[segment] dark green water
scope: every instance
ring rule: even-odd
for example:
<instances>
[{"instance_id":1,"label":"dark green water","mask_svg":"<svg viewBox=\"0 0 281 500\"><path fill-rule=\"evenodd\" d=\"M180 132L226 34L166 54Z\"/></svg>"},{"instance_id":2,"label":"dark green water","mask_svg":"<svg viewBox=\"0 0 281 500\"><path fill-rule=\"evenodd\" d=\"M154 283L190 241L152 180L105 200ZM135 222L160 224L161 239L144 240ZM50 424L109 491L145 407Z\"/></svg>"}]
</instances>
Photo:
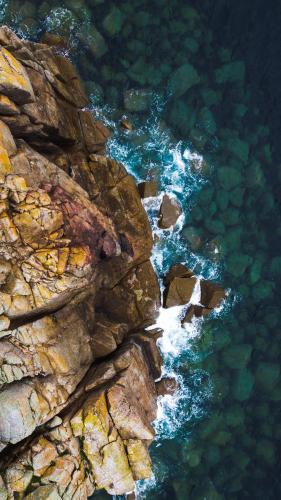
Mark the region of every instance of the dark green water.
<instances>
[{"instance_id":1,"label":"dark green water","mask_svg":"<svg viewBox=\"0 0 281 500\"><path fill-rule=\"evenodd\" d=\"M189 500L250 499L277 500L281 498L280 471L281 428L280 415L281 387L280 381L281 323L280 300L281 252L280 186L281 176L280 154L281 76L281 4L277 1L264 2L257 0L231 1L137 0L113 2L105 0L23 1L0 1L3 21L24 35L37 40L45 30L62 35L67 41L70 57L76 62L91 98L93 112L110 122L115 132L108 149L111 155L123 161L137 179L156 178L160 190L174 194L182 204L185 219L171 232L158 231L159 239L152 259L160 279L173 262L183 262L205 278L218 279L229 291L228 303L211 317L185 330L181 330L174 311L159 319L166 326L162 346L165 359L164 371L175 373L181 383L181 390L176 400L163 402L156 425L160 437L151 448L156 471L154 480L140 486L140 498ZM135 129L130 135L120 131L117 123L124 113L133 124ZM146 204L154 228L158 199Z\"/></svg>"}]
</instances>

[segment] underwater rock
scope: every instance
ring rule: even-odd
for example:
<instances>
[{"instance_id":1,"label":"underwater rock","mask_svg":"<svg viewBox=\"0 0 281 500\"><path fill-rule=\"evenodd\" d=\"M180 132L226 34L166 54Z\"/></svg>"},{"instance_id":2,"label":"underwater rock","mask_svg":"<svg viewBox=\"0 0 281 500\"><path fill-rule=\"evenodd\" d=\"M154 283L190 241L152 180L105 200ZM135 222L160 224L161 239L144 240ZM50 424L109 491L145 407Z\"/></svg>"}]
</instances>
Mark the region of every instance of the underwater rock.
<instances>
[{"instance_id":1,"label":"underwater rock","mask_svg":"<svg viewBox=\"0 0 281 500\"><path fill-rule=\"evenodd\" d=\"M220 167L217 172L219 182L222 188L228 191L232 190L234 188L240 184L242 183L242 176L240 171L235 168L231 167Z\"/></svg>"},{"instance_id":2,"label":"underwater rock","mask_svg":"<svg viewBox=\"0 0 281 500\"><path fill-rule=\"evenodd\" d=\"M245 401L249 399L252 393L255 382L255 378L249 369L240 369L234 377L233 388L233 395L236 400L240 402Z\"/></svg>"},{"instance_id":3,"label":"underwater rock","mask_svg":"<svg viewBox=\"0 0 281 500\"><path fill-rule=\"evenodd\" d=\"M169 79L168 84L168 91L172 97L176 98L180 97L184 94L192 87L200 82L200 78L198 73L196 69L189 63L185 63L176 69L172 74Z\"/></svg>"},{"instance_id":4,"label":"underwater rock","mask_svg":"<svg viewBox=\"0 0 281 500\"><path fill-rule=\"evenodd\" d=\"M251 356L252 350L252 346L249 344L239 344L228 347L223 351L222 356L223 361L228 368L237 369L241 369L245 368L249 361Z\"/></svg>"},{"instance_id":5,"label":"underwater rock","mask_svg":"<svg viewBox=\"0 0 281 500\"><path fill-rule=\"evenodd\" d=\"M185 240L186 239L189 244L192 251L196 251L197 250L202 246L203 242L202 235L202 231L193 226L187 226L183 228L182 235Z\"/></svg>"},{"instance_id":6,"label":"underwater rock","mask_svg":"<svg viewBox=\"0 0 281 500\"><path fill-rule=\"evenodd\" d=\"M163 229L167 229L175 225L178 219L182 212L180 205L175 198L172 198L165 194L163 197L158 216L158 226Z\"/></svg>"},{"instance_id":7,"label":"underwater rock","mask_svg":"<svg viewBox=\"0 0 281 500\"><path fill-rule=\"evenodd\" d=\"M80 30L78 34L80 39L85 45L95 58L100 59L106 54L108 50L108 46L102 34L98 31L94 25L90 24L88 25L82 25L83 30Z\"/></svg>"},{"instance_id":8,"label":"underwater rock","mask_svg":"<svg viewBox=\"0 0 281 500\"><path fill-rule=\"evenodd\" d=\"M215 71L215 79L218 84L232 83L235 82L243 83L245 76L245 65L244 61L232 61L234 62L227 63L222 66Z\"/></svg>"},{"instance_id":9,"label":"underwater rock","mask_svg":"<svg viewBox=\"0 0 281 500\"><path fill-rule=\"evenodd\" d=\"M148 448L155 435L152 423L156 416L157 387L155 381L161 377L161 356L156 344L160 331L145 332L142 327L154 322L160 305L160 291L158 282L150 261L152 245L152 232L134 180L120 163L103 156L110 131L89 112L83 109L88 101L73 65L48 45L31 43L20 39L4 26L0 31L2 69L1 73L0 168L1 211L0 220L1 249L0 268L0 388L0 498L28 498L33 499L88 498L95 490L104 488L110 495L122 495L134 489L135 481L149 477L152 473ZM162 380L169 391L174 382Z\"/></svg>"},{"instance_id":10,"label":"underwater rock","mask_svg":"<svg viewBox=\"0 0 281 500\"><path fill-rule=\"evenodd\" d=\"M249 144L237 137L230 137L227 141L227 146L230 152L245 164L248 160L249 154Z\"/></svg>"},{"instance_id":11,"label":"underwater rock","mask_svg":"<svg viewBox=\"0 0 281 500\"><path fill-rule=\"evenodd\" d=\"M261 362L257 365L256 375L255 374L258 385L263 389L267 391L271 391L277 383L279 379L280 375L280 367L277 363Z\"/></svg>"},{"instance_id":12,"label":"underwater rock","mask_svg":"<svg viewBox=\"0 0 281 500\"><path fill-rule=\"evenodd\" d=\"M64 38L59 35L53 33L47 32L45 32L42 37L41 40L42 43L50 46L57 47L61 49L66 49L67 47L67 42Z\"/></svg>"},{"instance_id":13,"label":"underwater rock","mask_svg":"<svg viewBox=\"0 0 281 500\"><path fill-rule=\"evenodd\" d=\"M124 105L126 110L132 112L141 112L146 111L149 105L151 100L151 93L144 90L133 89L129 89L131 90L126 90L124 93Z\"/></svg>"},{"instance_id":14,"label":"underwater rock","mask_svg":"<svg viewBox=\"0 0 281 500\"><path fill-rule=\"evenodd\" d=\"M242 276L246 270L252 262L252 258L249 256L244 254L236 253L232 253L227 259L227 269L230 274L237 278Z\"/></svg>"},{"instance_id":15,"label":"underwater rock","mask_svg":"<svg viewBox=\"0 0 281 500\"><path fill-rule=\"evenodd\" d=\"M122 12L118 7L114 6L113 6L110 11L104 19L102 24L104 29L110 36L114 36L118 33L119 33L122 27L124 21L124 17Z\"/></svg>"}]
</instances>

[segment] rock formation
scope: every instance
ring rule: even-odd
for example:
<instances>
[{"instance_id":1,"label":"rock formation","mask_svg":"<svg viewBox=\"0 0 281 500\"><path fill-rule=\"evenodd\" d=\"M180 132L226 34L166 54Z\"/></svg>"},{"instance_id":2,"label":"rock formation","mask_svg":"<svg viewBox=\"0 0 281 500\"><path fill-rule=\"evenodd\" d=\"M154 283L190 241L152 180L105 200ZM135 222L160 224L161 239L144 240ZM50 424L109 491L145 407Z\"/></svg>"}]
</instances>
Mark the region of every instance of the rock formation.
<instances>
[{"instance_id":1,"label":"rock formation","mask_svg":"<svg viewBox=\"0 0 281 500\"><path fill-rule=\"evenodd\" d=\"M136 480L149 477L152 470L147 448L155 436L152 423L156 416L157 379L161 376L161 358L155 343L160 331L145 332L144 327L154 323L160 300L159 285L149 260L152 246L152 234L135 182L122 165L104 156L106 141L111 132L86 109L87 99L73 65L61 55L58 48L21 40L5 26L0 31L0 231L1 235L0 252L0 384L0 498L57 499L85 499L97 489L104 488L111 494L121 494L132 491Z\"/></svg>"},{"instance_id":2,"label":"rock formation","mask_svg":"<svg viewBox=\"0 0 281 500\"><path fill-rule=\"evenodd\" d=\"M158 222L158 226L162 229L168 229L175 225L178 219L182 212L181 208L178 202L175 198L170 197L166 194L164 194L159 211L158 218L159 216Z\"/></svg>"},{"instance_id":3,"label":"rock formation","mask_svg":"<svg viewBox=\"0 0 281 500\"><path fill-rule=\"evenodd\" d=\"M184 316L182 323L190 323L194 317L198 318L209 315L213 310L221 305L226 296L226 291L219 285L211 281L201 279L199 284L200 288L200 295L199 304L190 304L197 280L192 271L182 264L177 264L172 266L164 279L165 288L163 294L163 304L165 308L181 305L185 305L189 304Z\"/></svg>"}]
</instances>

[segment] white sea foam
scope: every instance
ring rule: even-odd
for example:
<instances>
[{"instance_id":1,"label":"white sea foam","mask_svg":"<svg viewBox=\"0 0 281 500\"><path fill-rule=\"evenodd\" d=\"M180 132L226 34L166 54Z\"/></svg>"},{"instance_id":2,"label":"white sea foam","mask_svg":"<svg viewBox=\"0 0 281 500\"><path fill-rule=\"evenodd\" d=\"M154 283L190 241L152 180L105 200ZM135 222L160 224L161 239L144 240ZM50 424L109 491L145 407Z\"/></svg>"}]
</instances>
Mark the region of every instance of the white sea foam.
<instances>
[{"instance_id":1,"label":"white sea foam","mask_svg":"<svg viewBox=\"0 0 281 500\"><path fill-rule=\"evenodd\" d=\"M156 168L157 176L161 190L157 196L144 199L143 204L149 218L155 239L151 260L160 280L160 286L163 293L162 276L166 273L172 263L179 262L194 270L196 275L202 279L218 279L220 275L220 264L216 262L191 252L181 234L189 210L187 202L193 193L199 190L206 182L201 172L204 161L203 157L196 152L190 150L183 142L173 143L169 131L161 128L159 117L162 103L155 98L157 105L146 122L138 127L135 138L142 137L147 138L138 146L131 142L130 135L118 134L116 127L111 125L115 133L108 146L109 155L122 162L138 182L149 178L150 171ZM195 383L203 376L208 379L208 375L199 370L192 370L188 383L181 373L181 368L194 354L192 350L192 342L201 335L203 318L195 319L190 323L181 324L188 305L160 309L155 327L163 328L163 336L157 341L163 356L163 364L162 375L166 377L174 377L179 387L175 394L159 397L157 415L154 425L156 432L156 439L151 452L161 446L163 441L176 436L185 421L202 418L204 412L204 404L212 395L212 385L210 381L202 386ZM158 227L158 212L164 193L176 198L183 207L183 212L175 226L165 230ZM165 478L165 465L161 463L158 470L157 459L155 463L154 475L149 481L141 481L137 486L138 499L146 498L148 491ZM189 304L200 304L200 284L198 279ZM223 314L223 306L214 313ZM98 114L101 118L101 109Z\"/></svg>"}]
</instances>

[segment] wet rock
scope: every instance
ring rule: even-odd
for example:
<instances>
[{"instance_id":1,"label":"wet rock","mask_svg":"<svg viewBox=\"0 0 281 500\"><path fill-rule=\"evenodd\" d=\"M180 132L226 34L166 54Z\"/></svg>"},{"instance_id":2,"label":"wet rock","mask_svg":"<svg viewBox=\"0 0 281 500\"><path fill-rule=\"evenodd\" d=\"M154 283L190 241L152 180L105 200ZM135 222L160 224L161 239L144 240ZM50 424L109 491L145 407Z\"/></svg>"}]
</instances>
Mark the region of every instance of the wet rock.
<instances>
[{"instance_id":1,"label":"wet rock","mask_svg":"<svg viewBox=\"0 0 281 500\"><path fill-rule=\"evenodd\" d=\"M182 321L182 323L191 323L193 318L199 318L204 317L211 313L213 309L219 306L225 298L226 296L225 290L220 286L216 284L206 280L201 280L200 283L201 296L200 297L200 305L192 305L188 308Z\"/></svg>"},{"instance_id":2,"label":"wet rock","mask_svg":"<svg viewBox=\"0 0 281 500\"><path fill-rule=\"evenodd\" d=\"M175 225L178 219L182 212L180 205L175 198L172 198L165 194L163 197L159 212L158 226L163 229L167 229Z\"/></svg>"},{"instance_id":3,"label":"wet rock","mask_svg":"<svg viewBox=\"0 0 281 500\"><path fill-rule=\"evenodd\" d=\"M226 296L225 290L220 286L214 283L207 280L201 280L200 282L201 294L200 303L205 307L209 309L213 309L219 306Z\"/></svg>"},{"instance_id":4,"label":"wet rock","mask_svg":"<svg viewBox=\"0 0 281 500\"><path fill-rule=\"evenodd\" d=\"M175 379L171 378L163 378L158 382L156 384L156 388L158 397L159 396L172 395L177 391L178 387L178 385Z\"/></svg>"},{"instance_id":5,"label":"wet rock","mask_svg":"<svg viewBox=\"0 0 281 500\"><path fill-rule=\"evenodd\" d=\"M141 198L154 197L156 197L158 193L157 181L145 181L138 184L138 188Z\"/></svg>"},{"instance_id":6,"label":"wet rock","mask_svg":"<svg viewBox=\"0 0 281 500\"><path fill-rule=\"evenodd\" d=\"M185 323L191 323L193 318L200 318L208 315L209 313L210 315L211 310L207 308L205 308L199 305L191 305L187 310L184 317L182 321L183 325Z\"/></svg>"},{"instance_id":7,"label":"wet rock","mask_svg":"<svg viewBox=\"0 0 281 500\"><path fill-rule=\"evenodd\" d=\"M46 44L50 46L56 47L62 49L66 49L67 47L67 42L64 38L59 35L52 33L47 32L45 33L44 33L41 39L42 43Z\"/></svg>"},{"instance_id":8,"label":"wet rock","mask_svg":"<svg viewBox=\"0 0 281 500\"><path fill-rule=\"evenodd\" d=\"M122 117L122 118L119 123L119 124L122 129L127 131L130 132L133 130L133 126L131 122L125 117Z\"/></svg>"},{"instance_id":9,"label":"wet rock","mask_svg":"<svg viewBox=\"0 0 281 500\"><path fill-rule=\"evenodd\" d=\"M193 271L189 269L184 265L179 263L174 265L170 268L163 281L166 287L174 278L178 277L181 278L188 278L194 276L194 275Z\"/></svg>"},{"instance_id":10,"label":"wet rock","mask_svg":"<svg viewBox=\"0 0 281 500\"><path fill-rule=\"evenodd\" d=\"M57 487L54 485L44 485L46 486L41 486L35 489L32 493L28 494L25 498L29 500L60 500L61 496L59 495Z\"/></svg>"},{"instance_id":11,"label":"wet rock","mask_svg":"<svg viewBox=\"0 0 281 500\"><path fill-rule=\"evenodd\" d=\"M180 264L172 267L166 277L164 282L166 286L163 296L163 304L165 308L186 304L190 301L194 288L196 282L196 278L191 276L193 276L193 272Z\"/></svg>"}]
</instances>

